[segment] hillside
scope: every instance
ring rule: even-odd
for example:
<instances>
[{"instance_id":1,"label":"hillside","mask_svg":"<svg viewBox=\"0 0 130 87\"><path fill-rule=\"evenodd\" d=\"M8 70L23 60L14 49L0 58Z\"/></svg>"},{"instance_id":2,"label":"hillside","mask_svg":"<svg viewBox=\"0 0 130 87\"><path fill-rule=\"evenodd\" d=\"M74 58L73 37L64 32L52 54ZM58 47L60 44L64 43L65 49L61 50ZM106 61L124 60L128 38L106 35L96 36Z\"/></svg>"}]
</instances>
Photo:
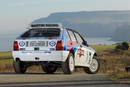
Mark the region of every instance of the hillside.
<instances>
[{"instance_id":1,"label":"hillside","mask_svg":"<svg viewBox=\"0 0 130 87\"><path fill-rule=\"evenodd\" d=\"M56 22L58 23L62 23L64 27L68 27L73 28L80 32L83 36L92 37L111 37L118 27L123 25L130 24L130 11L84 11L80 12L69 12L53 13L49 15L49 16L45 18L41 18L33 21L33 23L52 23Z\"/></svg>"},{"instance_id":2,"label":"hillside","mask_svg":"<svg viewBox=\"0 0 130 87\"><path fill-rule=\"evenodd\" d=\"M117 41L130 41L130 25L124 25L120 27L113 33L112 40Z\"/></svg>"}]
</instances>

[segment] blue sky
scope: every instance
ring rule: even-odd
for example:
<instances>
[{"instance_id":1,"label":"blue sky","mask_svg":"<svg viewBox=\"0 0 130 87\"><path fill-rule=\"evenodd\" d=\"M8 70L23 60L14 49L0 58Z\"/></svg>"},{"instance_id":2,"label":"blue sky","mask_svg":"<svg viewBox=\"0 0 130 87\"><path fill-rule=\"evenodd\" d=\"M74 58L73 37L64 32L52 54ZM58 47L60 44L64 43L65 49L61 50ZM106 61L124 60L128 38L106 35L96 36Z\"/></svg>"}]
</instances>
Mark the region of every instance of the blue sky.
<instances>
[{"instance_id":1,"label":"blue sky","mask_svg":"<svg viewBox=\"0 0 130 87\"><path fill-rule=\"evenodd\" d=\"M104 10L130 10L130 0L0 0L0 35L5 34L14 34L19 33L24 31L28 24L34 20L39 18L48 16L50 13L57 12L65 12L82 11L87 11Z\"/></svg>"}]
</instances>

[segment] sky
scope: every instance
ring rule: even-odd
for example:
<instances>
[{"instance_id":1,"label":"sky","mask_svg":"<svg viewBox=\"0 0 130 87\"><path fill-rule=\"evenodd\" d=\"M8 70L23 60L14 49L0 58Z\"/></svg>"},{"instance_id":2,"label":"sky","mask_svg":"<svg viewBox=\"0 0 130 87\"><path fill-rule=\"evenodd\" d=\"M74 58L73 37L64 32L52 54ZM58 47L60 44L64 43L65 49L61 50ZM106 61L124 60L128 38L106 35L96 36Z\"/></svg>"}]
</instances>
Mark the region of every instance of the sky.
<instances>
[{"instance_id":1,"label":"sky","mask_svg":"<svg viewBox=\"0 0 130 87\"><path fill-rule=\"evenodd\" d=\"M34 20L44 17L46 17L50 14L56 12L70 12L85 11L89 11L106 10L130 10L130 0L0 0L0 35L9 35L20 34L20 33L25 31L28 24L29 24Z\"/></svg>"}]
</instances>

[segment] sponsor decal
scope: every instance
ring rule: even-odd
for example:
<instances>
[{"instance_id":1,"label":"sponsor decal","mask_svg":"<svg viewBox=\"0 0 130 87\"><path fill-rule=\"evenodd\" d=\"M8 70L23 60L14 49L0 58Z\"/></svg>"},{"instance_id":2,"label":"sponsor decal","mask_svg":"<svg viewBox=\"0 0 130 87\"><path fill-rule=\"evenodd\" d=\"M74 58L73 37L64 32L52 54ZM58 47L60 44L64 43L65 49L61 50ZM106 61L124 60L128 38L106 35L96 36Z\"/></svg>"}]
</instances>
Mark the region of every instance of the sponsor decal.
<instances>
[{"instance_id":1,"label":"sponsor decal","mask_svg":"<svg viewBox=\"0 0 130 87\"><path fill-rule=\"evenodd\" d=\"M25 42L21 41L20 43L19 41L19 45L20 47L24 47L25 46Z\"/></svg>"},{"instance_id":2,"label":"sponsor decal","mask_svg":"<svg viewBox=\"0 0 130 87\"><path fill-rule=\"evenodd\" d=\"M84 49L83 51L80 47L78 50L79 59L80 58L84 55Z\"/></svg>"},{"instance_id":3,"label":"sponsor decal","mask_svg":"<svg viewBox=\"0 0 130 87\"><path fill-rule=\"evenodd\" d=\"M50 48L50 51L55 51L57 49L53 48Z\"/></svg>"},{"instance_id":4,"label":"sponsor decal","mask_svg":"<svg viewBox=\"0 0 130 87\"><path fill-rule=\"evenodd\" d=\"M52 52L50 51L46 51L43 53L47 53L50 54Z\"/></svg>"},{"instance_id":5,"label":"sponsor decal","mask_svg":"<svg viewBox=\"0 0 130 87\"><path fill-rule=\"evenodd\" d=\"M31 27L60 27L60 24L32 24Z\"/></svg>"},{"instance_id":6,"label":"sponsor decal","mask_svg":"<svg viewBox=\"0 0 130 87\"><path fill-rule=\"evenodd\" d=\"M31 51L27 51L29 52L23 51L21 52L25 54L34 53Z\"/></svg>"},{"instance_id":7,"label":"sponsor decal","mask_svg":"<svg viewBox=\"0 0 130 87\"><path fill-rule=\"evenodd\" d=\"M31 54L38 53L42 54L43 53L51 54L51 51L22 51L22 53L27 54Z\"/></svg>"},{"instance_id":8,"label":"sponsor decal","mask_svg":"<svg viewBox=\"0 0 130 87\"><path fill-rule=\"evenodd\" d=\"M50 44L49 45L53 47L56 46L56 42L52 41L48 43Z\"/></svg>"}]
</instances>

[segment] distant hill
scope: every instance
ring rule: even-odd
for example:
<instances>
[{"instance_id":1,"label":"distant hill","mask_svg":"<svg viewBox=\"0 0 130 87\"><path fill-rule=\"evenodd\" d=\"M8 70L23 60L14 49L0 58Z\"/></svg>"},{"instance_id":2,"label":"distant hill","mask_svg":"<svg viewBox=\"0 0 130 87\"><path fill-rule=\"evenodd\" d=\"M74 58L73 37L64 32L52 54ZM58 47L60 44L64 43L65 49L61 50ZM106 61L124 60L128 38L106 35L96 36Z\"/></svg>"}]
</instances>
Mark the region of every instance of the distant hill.
<instances>
[{"instance_id":1,"label":"distant hill","mask_svg":"<svg viewBox=\"0 0 130 87\"><path fill-rule=\"evenodd\" d=\"M130 25L124 25L120 27L113 33L112 40L117 41L130 41Z\"/></svg>"},{"instance_id":2,"label":"distant hill","mask_svg":"<svg viewBox=\"0 0 130 87\"><path fill-rule=\"evenodd\" d=\"M116 31L118 27L123 25L130 24L130 11L83 11L81 12L69 12L53 13L49 15L49 16L45 18L41 18L33 21L33 23L53 23L58 22L56 23L61 23L66 27L72 28L80 32L83 36L92 37L112 37L114 32Z\"/></svg>"}]
</instances>

